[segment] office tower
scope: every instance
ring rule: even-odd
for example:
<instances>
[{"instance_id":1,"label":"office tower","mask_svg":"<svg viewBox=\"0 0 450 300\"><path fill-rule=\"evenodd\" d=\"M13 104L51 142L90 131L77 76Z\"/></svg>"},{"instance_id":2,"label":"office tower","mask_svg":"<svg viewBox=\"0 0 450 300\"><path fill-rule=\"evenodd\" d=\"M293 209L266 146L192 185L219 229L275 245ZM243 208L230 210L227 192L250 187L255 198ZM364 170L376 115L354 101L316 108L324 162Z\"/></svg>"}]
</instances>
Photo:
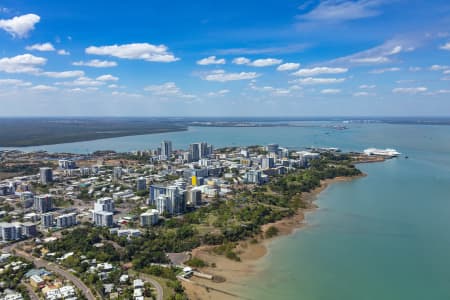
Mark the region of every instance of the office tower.
<instances>
[{"instance_id":1,"label":"office tower","mask_svg":"<svg viewBox=\"0 0 450 300\"><path fill-rule=\"evenodd\" d=\"M40 183L44 185L45 185L52 182L53 180L53 173L51 168L46 167L42 167L41 169L40 167Z\"/></svg>"},{"instance_id":2,"label":"office tower","mask_svg":"<svg viewBox=\"0 0 450 300\"><path fill-rule=\"evenodd\" d=\"M191 144L189 148L190 156L191 160L195 162L199 160L200 160L201 143L194 143L192 144Z\"/></svg>"},{"instance_id":3,"label":"office tower","mask_svg":"<svg viewBox=\"0 0 450 300\"><path fill-rule=\"evenodd\" d=\"M138 178L136 186L137 190L138 191L142 191L146 190L147 186L146 179L143 177L139 177L141 178Z\"/></svg>"},{"instance_id":4,"label":"office tower","mask_svg":"<svg viewBox=\"0 0 450 300\"><path fill-rule=\"evenodd\" d=\"M93 222L95 226L107 227L111 227L113 224L113 214L112 212L102 211L94 211L93 214Z\"/></svg>"},{"instance_id":5,"label":"office tower","mask_svg":"<svg viewBox=\"0 0 450 300\"><path fill-rule=\"evenodd\" d=\"M112 198L108 197L102 197L104 198L97 199L96 203L94 205L94 211L101 211L114 212L114 202Z\"/></svg>"},{"instance_id":6,"label":"office tower","mask_svg":"<svg viewBox=\"0 0 450 300\"><path fill-rule=\"evenodd\" d=\"M41 215L41 226L45 228L52 227L53 225L54 218L52 213L46 213Z\"/></svg>"},{"instance_id":7,"label":"office tower","mask_svg":"<svg viewBox=\"0 0 450 300\"><path fill-rule=\"evenodd\" d=\"M122 167L114 167L113 172L113 181L119 181L122 177Z\"/></svg>"},{"instance_id":8,"label":"office tower","mask_svg":"<svg viewBox=\"0 0 450 300\"><path fill-rule=\"evenodd\" d=\"M140 215L140 224L142 227L151 226L157 224L159 219L159 211L155 209L152 209L145 212Z\"/></svg>"},{"instance_id":9,"label":"office tower","mask_svg":"<svg viewBox=\"0 0 450 300\"><path fill-rule=\"evenodd\" d=\"M193 190L185 191L185 199L186 205L192 206L196 206L201 205L202 201L202 197L201 190L197 189L191 189Z\"/></svg>"},{"instance_id":10,"label":"office tower","mask_svg":"<svg viewBox=\"0 0 450 300\"><path fill-rule=\"evenodd\" d=\"M161 159L168 160L166 159L170 159L172 152L172 142L166 140L161 142Z\"/></svg>"},{"instance_id":11,"label":"office tower","mask_svg":"<svg viewBox=\"0 0 450 300\"><path fill-rule=\"evenodd\" d=\"M52 200L52 196L47 194L48 195L38 195L34 197L34 202L33 206L34 210L35 210L41 213L45 213L51 211L53 208Z\"/></svg>"},{"instance_id":12,"label":"office tower","mask_svg":"<svg viewBox=\"0 0 450 300\"><path fill-rule=\"evenodd\" d=\"M265 157L267 158L263 158L261 162L261 168L264 169L268 169L273 168L275 164L274 163L274 158L270 157Z\"/></svg>"}]
</instances>

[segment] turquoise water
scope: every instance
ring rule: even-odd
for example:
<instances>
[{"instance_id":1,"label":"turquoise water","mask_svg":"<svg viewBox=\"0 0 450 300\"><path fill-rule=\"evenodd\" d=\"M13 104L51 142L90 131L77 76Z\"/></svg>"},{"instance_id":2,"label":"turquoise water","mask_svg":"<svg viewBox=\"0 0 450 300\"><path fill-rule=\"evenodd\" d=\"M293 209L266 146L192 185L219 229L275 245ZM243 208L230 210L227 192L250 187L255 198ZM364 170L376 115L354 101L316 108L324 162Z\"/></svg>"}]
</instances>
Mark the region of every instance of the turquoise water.
<instances>
[{"instance_id":1,"label":"turquoise water","mask_svg":"<svg viewBox=\"0 0 450 300\"><path fill-rule=\"evenodd\" d=\"M217 146L277 143L291 147L320 146L327 147L336 146L346 150L360 151L368 147L392 147L409 155L410 159L400 158L382 163L359 165L368 176L354 181L334 184L320 194L317 202L321 208L307 215L308 226L292 235L278 238L270 246L270 253L261 260L260 273L243 283L242 294L253 299L297 299L314 300L349 299L450 299L450 126L389 125L385 124L351 124L349 129L339 131L323 127L305 128L272 127L268 128L210 128L194 127L185 132L127 137L49 146L26 148L84 153L104 149L123 151L156 147L162 139L172 139L175 148L185 148L190 142L207 141Z\"/></svg>"}]
</instances>

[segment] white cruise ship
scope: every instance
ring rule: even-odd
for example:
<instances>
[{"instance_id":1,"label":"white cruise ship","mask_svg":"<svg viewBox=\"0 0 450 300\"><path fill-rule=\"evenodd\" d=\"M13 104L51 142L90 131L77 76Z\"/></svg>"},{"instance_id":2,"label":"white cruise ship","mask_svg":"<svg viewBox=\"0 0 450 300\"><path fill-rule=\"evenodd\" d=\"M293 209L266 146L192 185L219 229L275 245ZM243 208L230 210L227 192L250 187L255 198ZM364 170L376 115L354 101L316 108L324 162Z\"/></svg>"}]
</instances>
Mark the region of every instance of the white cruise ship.
<instances>
[{"instance_id":1,"label":"white cruise ship","mask_svg":"<svg viewBox=\"0 0 450 300\"><path fill-rule=\"evenodd\" d=\"M370 156L371 155L381 156L392 157L396 157L400 155L401 153L394 149L388 149L390 148L385 149L369 148L367 149L365 149L364 152L365 154Z\"/></svg>"}]
</instances>

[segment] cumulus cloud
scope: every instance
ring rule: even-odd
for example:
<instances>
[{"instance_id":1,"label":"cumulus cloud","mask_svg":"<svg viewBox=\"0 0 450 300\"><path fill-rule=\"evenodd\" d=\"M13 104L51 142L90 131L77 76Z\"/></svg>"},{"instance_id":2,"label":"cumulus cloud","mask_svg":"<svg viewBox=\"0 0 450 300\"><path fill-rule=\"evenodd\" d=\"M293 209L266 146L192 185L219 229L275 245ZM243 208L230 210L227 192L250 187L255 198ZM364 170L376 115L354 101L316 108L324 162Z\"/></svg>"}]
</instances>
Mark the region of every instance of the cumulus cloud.
<instances>
[{"instance_id":1,"label":"cumulus cloud","mask_svg":"<svg viewBox=\"0 0 450 300\"><path fill-rule=\"evenodd\" d=\"M173 82L166 82L166 83L159 85L151 85L144 88L145 91L147 91L156 96L167 97L188 98L195 98L195 95L187 94L183 93L181 89Z\"/></svg>"},{"instance_id":2,"label":"cumulus cloud","mask_svg":"<svg viewBox=\"0 0 450 300\"><path fill-rule=\"evenodd\" d=\"M316 68L305 69L301 69L293 73L293 75L306 77L315 76L323 74L338 74L345 73L349 70L346 68L339 68L319 67L314 67Z\"/></svg>"},{"instance_id":3,"label":"cumulus cloud","mask_svg":"<svg viewBox=\"0 0 450 300\"><path fill-rule=\"evenodd\" d=\"M73 62L72 65L77 66L85 66L99 68L113 67L117 66L117 63L114 61L110 61L104 60L92 59L94 60Z\"/></svg>"},{"instance_id":4,"label":"cumulus cloud","mask_svg":"<svg viewBox=\"0 0 450 300\"><path fill-rule=\"evenodd\" d=\"M236 57L238 58L234 58L232 62L234 64L240 65L244 65L249 63L251 62L250 59L243 57Z\"/></svg>"},{"instance_id":5,"label":"cumulus cloud","mask_svg":"<svg viewBox=\"0 0 450 300\"><path fill-rule=\"evenodd\" d=\"M61 49L57 51L58 56L59 55L63 55L65 56L70 55L70 52L67 51L63 49Z\"/></svg>"},{"instance_id":6,"label":"cumulus cloud","mask_svg":"<svg viewBox=\"0 0 450 300\"><path fill-rule=\"evenodd\" d=\"M34 74L40 71L39 67L45 64L47 60L43 57L39 57L29 54L22 54L24 55L19 55L12 57L5 57L0 59L0 71L8 73L27 73Z\"/></svg>"},{"instance_id":7,"label":"cumulus cloud","mask_svg":"<svg viewBox=\"0 0 450 300\"><path fill-rule=\"evenodd\" d=\"M154 45L147 43L132 43L130 44L118 45L98 46L91 46L85 49L85 52L88 54L109 56L121 58L125 59L129 59L142 60L152 62L173 62L179 60L179 58L175 57L172 53L168 51L168 47L164 45Z\"/></svg>"},{"instance_id":8,"label":"cumulus cloud","mask_svg":"<svg viewBox=\"0 0 450 300\"><path fill-rule=\"evenodd\" d=\"M430 68L431 71L441 71L449 69L450 67L446 65L440 65L434 64L436 65L432 65Z\"/></svg>"},{"instance_id":9,"label":"cumulus cloud","mask_svg":"<svg viewBox=\"0 0 450 300\"><path fill-rule=\"evenodd\" d=\"M303 85L309 85L328 84L332 84L341 83L345 81L345 78L318 78L308 77L306 78L300 78L290 82L295 83L297 83Z\"/></svg>"},{"instance_id":10,"label":"cumulus cloud","mask_svg":"<svg viewBox=\"0 0 450 300\"><path fill-rule=\"evenodd\" d=\"M71 71L53 72L45 72L39 73L36 75L41 75L53 78L65 78L80 77L84 76L84 72L79 70L75 70Z\"/></svg>"},{"instance_id":11,"label":"cumulus cloud","mask_svg":"<svg viewBox=\"0 0 450 300\"><path fill-rule=\"evenodd\" d=\"M447 42L447 43L441 46L440 49L450 51L450 42Z\"/></svg>"},{"instance_id":12,"label":"cumulus cloud","mask_svg":"<svg viewBox=\"0 0 450 300\"><path fill-rule=\"evenodd\" d=\"M360 85L359 88L362 89L373 89L377 86L376 85L372 85L362 84L364 85Z\"/></svg>"},{"instance_id":13,"label":"cumulus cloud","mask_svg":"<svg viewBox=\"0 0 450 300\"><path fill-rule=\"evenodd\" d=\"M352 96L357 97L365 97L373 95L373 94L366 92L357 92L352 94L354 95Z\"/></svg>"},{"instance_id":14,"label":"cumulus cloud","mask_svg":"<svg viewBox=\"0 0 450 300\"><path fill-rule=\"evenodd\" d=\"M29 82L26 82L22 80L16 79L0 79L0 88L1 86L14 87L20 87L29 86L33 85Z\"/></svg>"},{"instance_id":15,"label":"cumulus cloud","mask_svg":"<svg viewBox=\"0 0 450 300\"><path fill-rule=\"evenodd\" d=\"M72 81L58 82L57 81L56 85L68 86L72 86L91 87L95 87L100 86L106 84L104 83L106 82L97 80L87 77L83 77L85 76L81 77L80 77Z\"/></svg>"},{"instance_id":16,"label":"cumulus cloud","mask_svg":"<svg viewBox=\"0 0 450 300\"><path fill-rule=\"evenodd\" d=\"M405 88L395 88L391 91L394 93L401 94L417 94L425 92L428 90L427 87L407 87Z\"/></svg>"},{"instance_id":17,"label":"cumulus cloud","mask_svg":"<svg viewBox=\"0 0 450 300\"><path fill-rule=\"evenodd\" d=\"M40 43L29 46L28 46L24 49L31 51L36 50L34 51L39 51L46 52L55 51L55 49L53 45L51 43L47 42L46 43L38 44Z\"/></svg>"},{"instance_id":18,"label":"cumulus cloud","mask_svg":"<svg viewBox=\"0 0 450 300\"><path fill-rule=\"evenodd\" d=\"M0 28L4 30L10 34L14 37L23 38L29 35L27 34L34 29L36 24L40 21L40 17L35 14L28 14L14 17L11 19L0 19Z\"/></svg>"},{"instance_id":19,"label":"cumulus cloud","mask_svg":"<svg viewBox=\"0 0 450 300\"><path fill-rule=\"evenodd\" d=\"M243 57L238 57L231 61L235 64L242 65L246 65L256 67L265 67L269 66L278 65L284 62L280 59L273 58L257 59L253 61L247 58Z\"/></svg>"},{"instance_id":20,"label":"cumulus cloud","mask_svg":"<svg viewBox=\"0 0 450 300\"><path fill-rule=\"evenodd\" d=\"M261 75L255 72L248 72L232 73L228 73L223 70L216 70L209 73L208 73L201 78L204 79L202 80L223 82L241 80L247 80L256 78L260 76Z\"/></svg>"},{"instance_id":21,"label":"cumulus cloud","mask_svg":"<svg viewBox=\"0 0 450 300\"><path fill-rule=\"evenodd\" d=\"M279 65L277 68L278 71L292 71L297 69L301 66L300 65L299 63L286 63Z\"/></svg>"},{"instance_id":22,"label":"cumulus cloud","mask_svg":"<svg viewBox=\"0 0 450 300\"><path fill-rule=\"evenodd\" d=\"M46 85L37 85L32 87L31 86L30 90L35 91L43 92L50 91L56 91L57 89L57 88L52 86Z\"/></svg>"},{"instance_id":23,"label":"cumulus cloud","mask_svg":"<svg viewBox=\"0 0 450 300\"><path fill-rule=\"evenodd\" d=\"M227 89L223 89L221 90L220 90L216 92L211 92L207 94L208 96L212 97L223 96L228 93L231 92Z\"/></svg>"},{"instance_id":24,"label":"cumulus cloud","mask_svg":"<svg viewBox=\"0 0 450 300\"><path fill-rule=\"evenodd\" d=\"M204 58L197 61L197 64L200 65L204 65L221 64L225 64L226 62L226 60L222 58L220 59L216 58L216 56L211 56Z\"/></svg>"},{"instance_id":25,"label":"cumulus cloud","mask_svg":"<svg viewBox=\"0 0 450 300\"><path fill-rule=\"evenodd\" d=\"M322 94L337 94L341 92L341 90L339 89L324 89L319 92Z\"/></svg>"},{"instance_id":26,"label":"cumulus cloud","mask_svg":"<svg viewBox=\"0 0 450 300\"><path fill-rule=\"evenodd\" d=\"M96 80L101 81L118 81L119 79L119 78L114 76L110 74L104 74L106 75L102 75L96 78Z\"/></svg>"}]
</instances>

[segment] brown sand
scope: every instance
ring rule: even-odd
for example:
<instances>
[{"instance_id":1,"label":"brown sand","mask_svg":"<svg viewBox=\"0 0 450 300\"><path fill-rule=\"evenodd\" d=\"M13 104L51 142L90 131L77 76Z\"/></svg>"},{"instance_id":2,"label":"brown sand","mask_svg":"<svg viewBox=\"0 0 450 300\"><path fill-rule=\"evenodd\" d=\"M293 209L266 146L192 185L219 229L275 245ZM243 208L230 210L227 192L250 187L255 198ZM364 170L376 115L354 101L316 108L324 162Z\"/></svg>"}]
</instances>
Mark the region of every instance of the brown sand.
<instances>
[{"instance_id":1,"label":"brown sand","mask_svg":"<svg viewBox=\"0 0 450 300\"><path fill-rule=\"evenodd\" d=\"M211 264L215 263L217 267L206 267L200 271L225 278L225 282L216 283L209 280L192 277L189 282L182 282L189 299L195 300L212 299L216 300L235 299L245 299L235 293L245 287L244 283L248 277L253 276L258 273L258 267L259 259L265 256L268 252L267 243L277 237L266 239L258 238L259 242L254 244L249 241L244 241L240 242L236 249L241 259L241 263L228 259L224 256L217 255L211 252L211 247L207 246L202 246L192 250L192 256L197 257ZM262 226L263 234L270 226L275 226L279 231L278 236L288 235L305 225L304 218L304 213L318 208L313 202L319 193L326 189L328 185L337 182L349 181L359 177L339 177L322 181L321 186L308 193L303 193L301 197L309 203L309 209L299 209L297 213L293 216L279 221Z\"/></svg>"}]
</instances>

